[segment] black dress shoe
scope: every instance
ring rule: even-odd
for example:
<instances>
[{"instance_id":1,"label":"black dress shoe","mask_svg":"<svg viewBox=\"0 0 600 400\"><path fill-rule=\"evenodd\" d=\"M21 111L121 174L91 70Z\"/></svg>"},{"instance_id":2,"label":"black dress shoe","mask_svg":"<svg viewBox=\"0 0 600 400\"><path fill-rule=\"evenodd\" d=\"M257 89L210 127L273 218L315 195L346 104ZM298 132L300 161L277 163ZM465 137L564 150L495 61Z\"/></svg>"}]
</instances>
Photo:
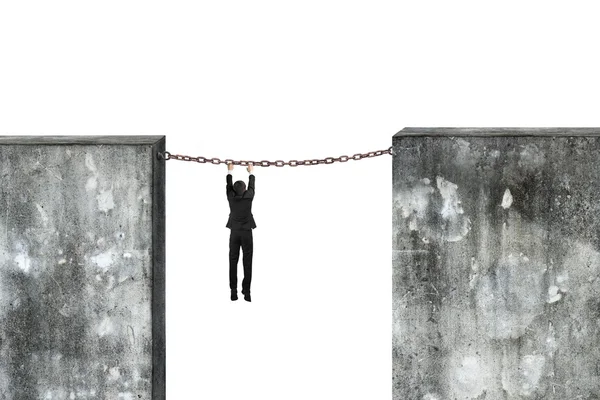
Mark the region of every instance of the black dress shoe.
<instances>
[{"instance_id":1,"label":"black dress shoe","mask_svg":"<svg viewBox=\"0 0 600 400\"><path fill-rule=\"evenodd\" d=\"M233 301L238 300L237 290L236 292L236 290L232 290L231 293L231 300Z\"/></svg>"},{"instance_id":2,"label":"black dress shoe","mask_svg":"<svg viewBox=\"0 0 600 400\"><path fill-rule=\"evenodd\" d=\"M251 297L249 292L245 293L247 292L242 293L244 294L244 300L247 300L245 301L251 302Z\"/></svg>"}]
</instances>

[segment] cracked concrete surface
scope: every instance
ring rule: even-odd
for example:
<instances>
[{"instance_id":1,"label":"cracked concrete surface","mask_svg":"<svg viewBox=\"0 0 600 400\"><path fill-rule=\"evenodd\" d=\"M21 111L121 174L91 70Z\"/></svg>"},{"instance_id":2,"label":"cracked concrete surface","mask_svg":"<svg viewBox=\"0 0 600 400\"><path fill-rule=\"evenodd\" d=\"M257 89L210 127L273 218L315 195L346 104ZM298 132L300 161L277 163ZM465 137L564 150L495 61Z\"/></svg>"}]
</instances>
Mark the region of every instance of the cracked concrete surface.
<instances>
[{"instance_id":1,"label":"cracked concrete surface","mask_svg":"<svg viewBox=\"0 0 600 400\"><path fill-rule=\"evenodd\" d=\"M151 145L133 145L113 146L87 144L83 145L20 145L0 143L0 173L3 183L0 191L0 400L40 399L151 399L153 358L152 301L153 213L152 208L153 166Z\"/></svg>"},{"instance_id":2,"label":"cracked concrete surface","mask_svg":"<svg viewBox=\"0 0 600 400\"><path fill-rule=\"evenodd\" d=\"M403 399L596 399L600 398L600 163L600 130L561 131L551 130L488 129L446 130L442 128L413 130L409 128L393 137L393 399Z\"/></svg>"}]
</instances>

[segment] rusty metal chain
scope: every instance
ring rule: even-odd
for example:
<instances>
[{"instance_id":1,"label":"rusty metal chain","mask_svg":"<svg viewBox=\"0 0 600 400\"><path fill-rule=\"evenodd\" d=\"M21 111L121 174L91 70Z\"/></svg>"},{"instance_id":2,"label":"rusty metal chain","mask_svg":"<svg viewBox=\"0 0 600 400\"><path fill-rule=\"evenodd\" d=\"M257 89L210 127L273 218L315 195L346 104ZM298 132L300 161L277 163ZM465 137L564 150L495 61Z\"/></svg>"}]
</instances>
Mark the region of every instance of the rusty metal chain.
<instances>
[{"instance_id":1,"label":"rusty metal chain","mask_svg":"<svg viewBox=\"0 0 600 400\"><path fill-rule=\"evenodd\" d=\"M224 163L229 164L246 166L249 165L265 167L274 166L279 167L288 166L293 167L300 166L324 164L331 164L335 162L346 162L350 160L360 160L364 158L369 158L386 154L393 155L393 148L392 146L385 150L381 150L364 153L358 153L351 156L344 155L336 158L330 157L322 159L291 160L286 162L282 160L270 161L265 160L259 161L248 161L244 160L240 161L229 159L222 160L218 158L207 158L199 156L195 157L184 155L172 154L166 151L157 155L159 159L169 160L173 159L183 161L190 161L200 163L208 163L216 165Z\"/></svg>"}]
</instances>

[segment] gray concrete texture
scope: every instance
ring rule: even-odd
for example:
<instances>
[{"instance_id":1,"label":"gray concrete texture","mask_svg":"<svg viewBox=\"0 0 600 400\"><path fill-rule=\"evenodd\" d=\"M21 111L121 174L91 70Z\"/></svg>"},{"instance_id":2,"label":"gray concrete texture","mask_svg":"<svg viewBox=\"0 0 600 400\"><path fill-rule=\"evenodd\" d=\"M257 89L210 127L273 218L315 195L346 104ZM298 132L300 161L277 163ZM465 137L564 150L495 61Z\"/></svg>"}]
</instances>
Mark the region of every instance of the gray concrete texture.
<instances>
[{"instance_id":1,"label":"gray concrete texture","mask_svg":"<svg viewBox=\"0 0 600 400\"><path fill-rule=\"evenodd\" d=\"M153 277L155 265L153 247L165 246L156 241L156 210L154 201L160 193L153 192L156 162L156 136L139 139L42 139L0 138L0 284L0 400L62 399L99 399L122 400L165 398L158 393L164 389L164 379L157 385L154 370L164 362L164 358L157 363L153 356L156 351L156 341L161 339L153 320L153 311L158 312ZM158 137L163 147L165 137ZM161 309L164 315L164 296Z\"/></svg>"},{"instance_id":2,"label":"gray concrete texture","mask_svg":"<svg viewBox=\"0 0 600 400\"><path fill-rule=\"evenodd\" d=\"M600 399L600 136L600 129L421 129L403 130L393 137L393 396L394 400L504 399Z\"/></svg>"}]
</instances>

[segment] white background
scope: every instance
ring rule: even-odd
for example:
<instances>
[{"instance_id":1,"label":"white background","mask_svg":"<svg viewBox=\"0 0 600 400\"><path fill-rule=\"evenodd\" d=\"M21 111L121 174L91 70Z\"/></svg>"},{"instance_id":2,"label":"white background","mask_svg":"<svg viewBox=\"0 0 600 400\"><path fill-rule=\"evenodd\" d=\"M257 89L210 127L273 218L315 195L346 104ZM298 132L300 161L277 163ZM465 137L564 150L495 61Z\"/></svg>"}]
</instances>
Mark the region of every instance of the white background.
<instances>
[{"instance_id":1,"label":"white background","mask_svg":"<svg viewBox=\"0 0 600 400\"><path fill-rule=\"evenodd\" d=\"M394 133L407 126L600 126L598 41L600 30L595 2L510 1L494 2L472 1L300 1L111 1L3 1L0 5L0 134L138 134L167 135L167 149L173 153L250 160L283 160L333 157L389 148ZM256 168L257 185L253 211L256 221L252 303L229 301L227 205L225 198L226 167L169 161L167 167L167 394L169 399L391 399L391 155L340 164L290 168ZM233 179L247 179L248 172L236 166Z\"/></svg>"}]
</instances>

